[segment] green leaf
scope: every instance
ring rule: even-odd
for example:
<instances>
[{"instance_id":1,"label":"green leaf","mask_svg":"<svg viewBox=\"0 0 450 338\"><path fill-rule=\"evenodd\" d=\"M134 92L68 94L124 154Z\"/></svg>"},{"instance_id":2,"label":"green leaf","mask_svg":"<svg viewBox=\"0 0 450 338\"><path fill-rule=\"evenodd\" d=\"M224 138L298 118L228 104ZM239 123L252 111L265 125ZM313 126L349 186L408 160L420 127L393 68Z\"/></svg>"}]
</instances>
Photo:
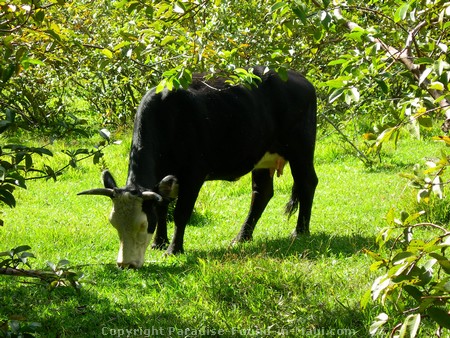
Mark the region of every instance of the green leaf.
<instances>
[{"instance_id":1,"label":"green leaf","mask_svg":"<svg viewBox=\"0 0 450 338\"><path fill-rule=\"evenodd\" d=\"M378 146L385 142L389 141L391 137L393 134L397 129L396 127L392 127L384 130L378 137L376 142L377 146Z\"/></svg>"},{"instance_id":2,"label":"green leaf","mask_svg":"<svg viewBox=\"0 0 450 338\"><path fill-rule=\"evenodd\" d=\"M45 11L42 9L40 8L35 11L34 16L35 21L39 23L39 24L42 23L45 17Z\"/></svg>"},{"instance_id":3,"label":"green leaf","mask_svg":"<svg viewBox=\"0 0 450 338\"><path fill-rule=\"evenodd\" d=\"M57 265L57 268L60 269L65 267L71 263L66 259L63 259L59 261Z\"/></svg>"},{"instance_id":4,"label":"green leaf","mask_svg":"<svg viewBox=\"0 0 450 338\"><path fill-rule=\"evenodd\" d=\"M405 19L410 6L410 4L406 2L406 3L399 7L396 11L394 15L394 21L397 22L398 22Z\"/></svg>"},{"instance_id":5,"label":"green leaf","mask_svg":"<svg viewBox=\"0 0 450 338\"><path fill-rule=\"evenodd\" d=\"M113 58L113 54L112 51L108 50L110 49L105 48L101 50L101 53L107 57L107 58L111 59Z\"/></svg>"},{"instance_id":6,"label":"green leaf","mask_svg":"<svg viewBox=\"0 0 450 338\"><path fill-rule=\"evenodd\" d=\"M432 81L428 87L428 89L430 89L442 91L446 88L444 86L441 82L437 81L434 81L433 83Z\"/></svg>"},{"instance_id":7,"label":"green leaf","mask_svg":"<svg viewBox=\"0 0 450 338\"><path fill-rule=\"evenodd\" d=\"M25 157L25 167L26 171L30 170L32 168L33 164L32 156L30 154L26 154Z\"/></svg>"},{"instance_id":8,"label":"green leaf","mask_svg":"<svg viewBox=\"0 0 450 338\"><path fill-rule=\"evenodd\" d=\"M379 297L380 293L387 288L390 284L391 280L388 276L389 275L385 274L376 278L371 288L372 294L372 299L375 300Z\"/></svg>"},{"instance_id":9,"label":"green leaf","mask_svg":"<svg viewBox=\"0 0 450 338\"><path fill-rule=\"evenodd\" d=\"M443 256L439 254L432 252L434 253L430 253L429 255L437 260L439 264L442 268L447 274L450 274L450 260Z\"/></svg>"},{"instance_id":10,"label":"green leaf","mask_svg":"<svg viewBox=\"0 0 450 338\"><path fill-rule=\"evenodd\" d=\"M393 259L392 257L392 262L394 265L403 263L403 262L408 260L408 258L415 257L415 255L411 252L406 251L402 251L395 255Z\"/></svg>"},{"instance_id":11,"label":"green leaf","mask_svg":"<svg viewBox=\"0 0 450 338\"><path fill-rule=\"evenodd\" d=\"M427 128L432 128L433 126L433 121L431 117L427 116L422 116L418 118L418 123L419 121L420 126Z\"/></svg>"},{"instance_id":12,"label":"green leaf","mask_svg":"<svg viewBox=\"0 0 450 338\"><path fill-rule=\"evenodd\" d=\"M425 211L421 211L411 214L405 213L406 217L404 219L403 217L403 213L402 216L402 220L404 225L409 225L413 223L414 221L420 217L425 214Z\"/></svg>"},{"instance_id":13,"label":"green leaf","mask_svg":"<svg viewBox=\"0 0 450 338\"><path fill-rule=\"evenodd\" d=\"M57 180L57 176L55 172L50 166L46 165L44 165L45 174L50 178L51 178L55 181Z\"/></svg>"},{"instance_id":14,"label":"green leaf","mask_svg":"<svg viewBox=\"0 0 450 338\"><path fill-rule=\"evenodd\" d=\"M411 285L405 285L403 288L405 291L417 301L420 302L421 298L423 295L423 293L417 288Z\"/></svg>"},{"instance_id":15,"label":"green leaf","mask_svg":"<svg viewBox=\"0 0 450 338\"><path fill-rule=\"evenodd\" d=\"M30 66L28 65L38 65L43 66L46 64L42 61L37 59L33 59L27 58L26 59L22 59L21 62L22 66L26 69Z\"/></svg>"},{"instance_id":16,"label":"green leaf","mask_svg":"<svg viewBox=\"0 0 450 338\"><path fill-rule=\"evenodd\" d=\"M167 80L166 79L162 79L156 87L156 92L157 94L163 91L166 87Z\"/></svg>"},{"instance_id":17,"label":"green leaf","mask_svg":"<svg viewBox=\"0 0 450 338\"><path fill-rule=\"evenodd\" d=\"M362 36L366 34L366 32L362 31L353 31L350 33L345 34L345 37L350 40L353 40L358 42L362 42Z\"/></svg>"},{"instance_id":18,"label":"green leaf","mask_svg":"<svg viewBox=\"0 0 450 338\"><path fill-rule=\"evenodd\" d=\"M389 92L389 88L385 81L383 80L376 80L377 83L380 88L382 89L383 93L387 94Z\"/></svg>"},{"instance_id":19,"label":"green leaf","mask_svg":"<svg viewBox=\"0 0 450 338\"><path fill-rule=\"evenodd\" d=\"M412 338L416 337L417 334L420 326L421 319L421 315L419 314L413 314L408 316L402 325L402 326L399 333L399 338L402 338L407 337Z\"/></svg>"},{"instance_id":20,"label":"green leaf","mask_svg":"<svg viewBox=\"0 0 450 338\"><path fill-rule=\"evenodd\" d=\"M328 66L339 65L344 63L348 61L349 60L342 59L338 59L336 60L330 61L328 64Z\"/></svg>"},{"instance_id":21,"label":"green leaf","mask_svg":"<svg viewBox=\"0 0 450 338\"><path fill-rule=\"evenodd\" d=\"M376 321L372 323L372 324L369 329L369 333L372 335L375 335L380 328L387 322L389 318L387 314L385 313L381 313L376 317Z\"/></svg>"},{"instance_id":22,"label":"green leaf","mask_svg":"<svg viewBox=\"0 0 450 338\"><path fill-rule=\"evenodd\" d=\"M275 3L272 7L271 6L270 12L275 12L277 10L286 6L286 2L283 1Z\"/></svg>"},{"instance_id":23,"label":"green leaf","mask_svg":"<svg viewBox=\"0 0 450 338\"><path fill-rule=\"evenodd\" d=\"M169 36L171 35L167 36L161 41L161 46L165 46L167 44L177 40L177 37L175 36Z\"/></svg>"},{"instance_id":24,"label":"green leaf","mask_svg":"<svg viewBox=\"0 0 450 338\"><path fill-rule=\"evenodd\" d=\"M421 57L416 59L415 58L414 63L419 65L422 64L434 64L435 60L431 58L427 57Z\"/></svg>"},{"instance_id":25,"label":"green leaf","mask_svg":"<svg viewBox=\"0 0 450 338\"><path fill-rule=\"evenodd\" d=\"M46 263L49 268L53 271L56 271L56 264L53 263L49 261L46 262Z\"/></svg>"},{"instance_id":26,"label":"green leaf","mask_svg":"<svg viewBox=\"0 0 450 338\"><path fill-rule=\"evenodd\" d=\"M344 93L345 89L346 88L339 88L334 91L333 91L329 97L329 103L333 103L335 101Z\"/></svg>"},{"instance_id":27,"label":"green leaf","mask_svg":"<svg viewBox=\"0 0 450 338\"><path fill-rule=\"evenodd\" d=\"M371 251L369 250L364 250L364 253L368 254L370 257L376 261L384 261L383 257L379 254Z\"/></svg>"},{"instance_id":28,"label":"green leaf","mask_svg":"<svg viewBox=\"0 0 450 338\"><path fill-rule=\"evenodd\" d=\"M419 81L419 85L424 81L425 81L428 76L432 71L432 68L426 68L420 76Z\"/></svg>"},{"instance_id":29,"label":"green leaf","mask_svg":"<svg viewBox=\"0 0 450 338\"><path fill-rule=\"evenodd\" d=\"M341 78L336 78L338 79L333 79L326 82L325 81L325 86L327 86L331 88L341 88L345 86L346 82L347 81Z\"/></svg>"},{"instance_id":30,"label":"green leaf","mask_svg":"<svg viewBox=\"0 0 450 338\"><path fill-rule=\"evenodd\" d=\"M7 205L12 208L16 206L16 201L12 193L9 191L1 187L0 188L0 201L4 202Z\"/></svg>"},{"instance_id":31,"label":"green leaf","mask_svg":"<svg viewBox=\"0 0 450 338\"><path fill-rule=\"evenodd\" d=\"M428 309L428 313L431 318L440 326L445 328L450 329L450 314L446 311L440 308L436 307L432 307Z\"/></svg>"},{"instance_id":32,"label":"green leaf","mask_svg":"<svg viewBox=\"0 0 450 338\"><path fill-rule=\"evenodd\" d=\"M307 9L303 6L295 6L297 7L293 7L292 10L297 17L301 20L304 25L308 24L307 19L308 18Z\"/></svg>"},{"instance_id":33,"label":"green leaf","mask_svg":"<svg viewBox=\"0 0 450 338\"><path fill-rule=\"evenodd\" d=\"M104 128L99 131L101 137L108 141L109 143L111 139L111 132L108 130Z\"/></svg>"},{"instance_id":34,"label":"green leaf","mask_svg":"<svg viewBox=\"0 0 450 338\"><path fill-rule=\"evenodd\" d=\"M184 4L180 1L177 1L174 5L173 11L176 13L180 14L184 14L186 12L186 8Z\"/></svg>"},{"instance_id":35,"label":"green leaf","mask_svg":"<svg viewBox=\"0 0 450 338\"><path fill-rule=\"evenodd\" d=\"M386 220L388 224L392 226L393 224L394 226L395 216L395 210L394 208L390 208L387 214L386 215Z\"/></svg>"},{"instance_id":36,"label":"green leaf","mask_svg":"<svg viewBox=\"0 0 450 338\"><path fill-rule=\"evenodd\" d=\"M105 155L100 151L96 151L98 152L95 152L93 159L93 164L95 165L99 163L101 158Z\"/></svg>"},{"instance_id":37,"label":"green leaf","mask_svg":"<svg viewBox=\"0 0 450 338\"><path fill-rule=\"evenodd\" d=\"M19 253L21 253L31 249L31 247L27 245L21 245L23 246L19 246L11 250L15 256L16 255Z\"/></svg>"},{"instance_id":38,"label":"green leaf","mask_svg":"<svg viewBox=\"0 0 450 338\"><path fill-rule=\"evenodd\" d=\"M52 27L55 29L49 29L45 31L46 33L52 37L55 41L60 42L62 41L62 39L60 35L54 30L59 28L56 28L56 27L52 25Z\"/></svg>"},{"instance_id":39,"label":"green leaf","mask_svg":"<svg viewBox=\"0 0 450 338\"><path fill-rule=\"evenodd\" d=\"M360 301L360 305L362 309L366 309L371 299L371 290L367 290L362 297Z\"/></svg>"}]
</instances>

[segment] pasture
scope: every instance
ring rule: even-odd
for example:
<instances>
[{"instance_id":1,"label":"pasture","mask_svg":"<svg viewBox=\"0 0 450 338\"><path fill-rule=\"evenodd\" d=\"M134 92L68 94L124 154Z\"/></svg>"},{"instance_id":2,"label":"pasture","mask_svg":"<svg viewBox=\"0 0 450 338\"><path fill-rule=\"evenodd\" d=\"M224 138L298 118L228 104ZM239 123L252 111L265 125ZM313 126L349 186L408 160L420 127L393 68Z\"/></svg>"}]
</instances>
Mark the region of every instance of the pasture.
<instances>
[{"instance_id":1,"label":"pasture","mask_svg":"<svg viewBox=\"0 0 450 338\"><path fill-rule=\"evenodd\" d=\"M55 182L42 180L27 182L28 189L17 191L17 208L3 210L5 225L0 228L0 252L27 243L37 258L31 261L33 268L44 268L47 261L57 262L66 258L75 269L83 272L86 282L78 295L73 288L58 288L50 292L40 285L30 284L28 280L0 275L0 321L13 318L42 324L35 336L42 337L193 337L286 336L299 337L342 336L367 337L370 324L379 311L376 305L362 311L359 305L360 297L371 285L376 275L369 272L370 258L363 253L364 248L375 249L374 239L380 229L385 226L383 218L390 207L406 207L399 198L414 194L398 173L411 170L413 165L431 154L436 154L441 145L426 141L401 140L397 151L387 149L380 165L368 170L334 137L319 137L315 162L319 181L313 208L310 236L293 242L288 238L295 225L295 216L288 220L282 212L289 198L292 179L288 167L282 177L275 180L275 194L258 224L252 242L234 246L229 246L246 216L250 204L251 176L247 175L236 182L206 182L202 189L185 236L185 254L174 257L163 257L163 251L147 250L145 266L139 270L119 270L115 264L118 248L118 232L107 222L112 203L107 197L75 196L80 191L100 186L101 168L86 161L69 170ZM126 181L130 135L126 133L120 137L122 144L111 146L105 150L105 162L121 186ZM67 157L60 151L72 147L82 147L87 141L57 141L50 147L56 156L45 160L57 167L66 163Z\"/></svg>"}]
</instances>

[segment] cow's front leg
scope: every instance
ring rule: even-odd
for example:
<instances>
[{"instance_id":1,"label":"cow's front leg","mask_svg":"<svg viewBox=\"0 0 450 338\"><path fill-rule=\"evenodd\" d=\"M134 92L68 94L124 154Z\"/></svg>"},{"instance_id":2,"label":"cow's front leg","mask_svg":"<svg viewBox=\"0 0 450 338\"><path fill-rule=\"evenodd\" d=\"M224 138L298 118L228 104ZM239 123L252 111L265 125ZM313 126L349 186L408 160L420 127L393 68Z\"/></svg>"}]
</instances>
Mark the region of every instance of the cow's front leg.
<instances>
[{"instance_id":1,"label":"cow's front leg","mask_svg":"<svg viewBox=\"0 0 450 338\"><path fill-rule=\"evenodd\" d=\"M270 169L257 169L252 171L252 197L250 210L246 219L238 235L234 239L232 243L243 242L251 240L254 229L265 208L272 197L274 193L273 188L273 178L270 172Z\"/></svg>"},{"instance_id":2,"label":"cow's front leg","mask_svg":"<svg viewBox=\"0 0 450 338\"><path fill-rule=\"evenodd\" d=\"M158 222L154 238L152 245L152 249L165 249L169 244L167 233L167 219L168 207L169 203L163 203L157 207L157 214Z\"/></svg>"},{"instance_id":3,"label":"cow's front leg","mask_svg":"<svg viewBox=\"0 0 450 338\"><path fill-rule=\"evenodd\" d=\"M188 222L193 211L196 200L203 181L196 185L192 184L191 180L191 186L186 188L180 182L179 194L177 202L175 207L174 214L174 219L175 227L172 241L166 252L167 255L179 254L184 252L183 244L185 229Z\"/></svg>"}]
</instances>

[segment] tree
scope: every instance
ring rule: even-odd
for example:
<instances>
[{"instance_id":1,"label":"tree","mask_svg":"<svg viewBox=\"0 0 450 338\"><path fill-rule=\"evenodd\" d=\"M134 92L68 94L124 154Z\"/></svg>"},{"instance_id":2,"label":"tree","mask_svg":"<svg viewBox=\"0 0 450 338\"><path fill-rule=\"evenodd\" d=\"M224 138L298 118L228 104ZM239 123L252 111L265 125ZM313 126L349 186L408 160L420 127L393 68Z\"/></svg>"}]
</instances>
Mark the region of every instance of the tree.
<instances>
[{"instance_id":1,"label":"tree","mask_svg":"<svg viewBox=\"0 0 450 338\"><path fill-rule=\"evenodd\" d=\"M450 79L449 31L450 3L440 0L370 0L366 1L348 0L251 0L240 2L232 0L119 0L113 1L12 0L0 2L0 128L3 134L22 128L57 137L70 132L87 136L97 127L130 125L137 105L144 92L151 87L175 89L188 86L196 72L228 76L231 83L250 83L253 79L252 74L244 69L257 64L273 67L283 76L289 67L303 72L317 87L320 100L319 124L325 129L329 123L356 149L359 156L369 165L379 155L384 143L390 140L397 142L404 126L412 124L418 136L421 130L431 129L435 120L446 120L443 131L450 129L449 99ZM45 148L32 148L16 145L2 148L0 155L0 201L14 206L13 189L25 185L24 175L33 170L33 155L50 155ZM76 156L83 155L83 150L70 152L72 163L76 163ZM51 177L56 171L43 168L46 174ZM422 191L434 186L425 181Z\"/></svg>"}]
</instances>

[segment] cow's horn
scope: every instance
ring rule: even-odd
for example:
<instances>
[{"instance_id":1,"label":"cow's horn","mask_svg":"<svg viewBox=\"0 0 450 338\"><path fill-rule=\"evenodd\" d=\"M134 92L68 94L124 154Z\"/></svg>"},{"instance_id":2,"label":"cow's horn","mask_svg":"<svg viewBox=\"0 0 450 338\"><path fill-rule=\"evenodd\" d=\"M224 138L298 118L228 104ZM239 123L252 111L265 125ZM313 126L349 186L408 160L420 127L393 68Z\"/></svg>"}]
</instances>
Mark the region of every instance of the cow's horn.
<instances>
[{"instance_id":1,"label":"cow's horn","mask_svg":"<svg viewBox=\"0 0 450 338\"><path fill-rule=\"evenodd\" d=\"M158 194L152 191L145 191L143 192L142 193L142 198L145 200L154 200L158 202L162 202L163 200L163 198Z\"/></svg>"},{"instance_id":2,"label":"cow's horn","mask_svg":"<svg viewBox=\"0 0 450 338\"><path fill-rule=\"evenodd\" d=\"M114 191L113 189L105 188L100 188L96 189L93 189L84 191L77 194L78 195L99 195L106 196L112 198L114 197Z\"/></svg>"}]
</instances>

